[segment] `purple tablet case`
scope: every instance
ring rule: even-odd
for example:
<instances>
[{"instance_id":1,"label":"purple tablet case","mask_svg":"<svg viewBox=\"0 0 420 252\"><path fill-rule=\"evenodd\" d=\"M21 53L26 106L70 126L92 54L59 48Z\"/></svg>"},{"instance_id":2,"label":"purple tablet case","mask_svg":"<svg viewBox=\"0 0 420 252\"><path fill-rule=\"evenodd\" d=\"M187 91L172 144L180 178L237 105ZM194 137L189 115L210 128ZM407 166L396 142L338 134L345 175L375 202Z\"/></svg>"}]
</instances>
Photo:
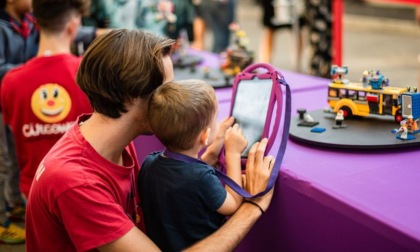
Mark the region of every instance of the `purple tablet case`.
<instances>
[{"instance_id":1,"label":"purple tablet case","mask_svg":"<svg viewBox=\"0 0 420 252\"><path fill-rule=\"evenodd\" d=\"M232 100L230 114L231 116L235 110L242 108L235 108L235 102L240 99L245 101L248 99L238 96L241 92L242 85L256 85L256 83L265 83L260 88L270 88L267 97L258 99L259 103L265 106L266 113L261 113L265 118L265 122L262 128L262 132L257 134L258 139L252 142L248 139L248 146L246 152L253 143L264 138L268 138L268 143L265 154L269 152L276 138L280 127L282 116L282 111L284 111L283 133L279 149L276 156L276 160L266 189L262 192L255 195L250 194L225 175L225 161L224 150L221 151L216 171L216 175L226 184L239 194L246 198L250 198L262 196L270 190L274 185L279 173L283 157L286 149L290 125L291 109L291 94L290 89L283 76L280 72L270 65L260 63L251 65L246 68L235 77L232 93ZM247 117L252 120L252 116L262 116L257 113L242 113ZM244 169L247 161L246 157L242 157L241 163ZM262 92L253 92L249 95L259 98L258 96ZM285 97L283 97L282 87L283 85L286 91ZM240 124L246 125L248 123L239 121L240 127L244 127ZM247 125L247 127L252 129L253 125ZM252 91L257 91L254 86ZM248 109L253 109L253 106Z\"/></svg>"}]
</instances>

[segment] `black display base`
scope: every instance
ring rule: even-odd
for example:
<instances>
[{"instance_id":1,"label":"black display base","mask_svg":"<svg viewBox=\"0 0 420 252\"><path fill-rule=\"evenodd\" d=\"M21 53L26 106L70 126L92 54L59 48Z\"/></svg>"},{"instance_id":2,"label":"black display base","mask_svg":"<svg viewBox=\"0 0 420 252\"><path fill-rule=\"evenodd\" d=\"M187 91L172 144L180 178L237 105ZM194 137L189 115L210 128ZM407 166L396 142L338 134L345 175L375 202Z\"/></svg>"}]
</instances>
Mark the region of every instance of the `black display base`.
<instances>
[{"instance_id":1,"label":"black display base","mask_svg":"<svg viewBox=\"0 0 420 252\"><path fill-rule=\"evenodd\" d=\"M290 131L289 135L291 139L308 144L319 146L338 148L365 149L374 149L397 148L420 145L420 133L414 134L415 139L411 140L403 140L396 138L400 135L390 131L401 126L395 122L391 116L380 116L356 117L344 120L343 123L344 127L334 129L336 126L334 113L327 113L322 110L315 110L317 111L308 112L319 124L312 128L297 125L303 121L297 116L291 119Z\"/></svg>"},{"instance_id":2,"label":"black display base","mask_svg":"<svg viewBox=\"0 0 420 252\"><path fill-rule=\"evenodd\" d=\"M173 55L172 57L173 67L176 68L183 68L192 66L196 66L202 62L204 58L198 55L187 54L185 55Z\"/></svg>"},{"instance_id":3,"label":"black display base","mask_svg":"<svg viewBox=\"0 0 420 252\"><path fill-rule=\"evenodd\" d=\"M199 79L205 81L211 85L215 88L230 87L233 85L233 78L229 76L224 75L219 68L213 68L198 66L193 66L186 68L174 68L175 80L192 79Z\"/></svg>"}]
</instances>

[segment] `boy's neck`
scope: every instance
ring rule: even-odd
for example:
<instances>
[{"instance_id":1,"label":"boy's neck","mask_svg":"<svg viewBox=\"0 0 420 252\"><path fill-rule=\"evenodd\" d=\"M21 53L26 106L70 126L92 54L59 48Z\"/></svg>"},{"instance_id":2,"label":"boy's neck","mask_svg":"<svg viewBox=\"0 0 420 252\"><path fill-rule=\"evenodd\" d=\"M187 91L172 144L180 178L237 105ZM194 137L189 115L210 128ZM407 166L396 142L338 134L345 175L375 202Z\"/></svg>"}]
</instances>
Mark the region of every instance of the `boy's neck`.
<instances>
[{"instance_id":1,"label":"boy's neck","mask_svg":"<svg viewBox=\"0 0 420 252\"><path fill-rule=\"evenodd\" d=\"M194 149L189 149L191 150L181 151L175 151L175 152L188 156L193 158L198 159L198 151Z\"/></svg>"},{"instance_id":2,"label":"boy's neck","mask_svg":"<svg viewBox=\"0 0 420 252\"><path fill-rule=\"evenodd\" d=\"M41 31L40 34L40 39L38 53L37 55L38 57L55 55L60 54L70 54L71 39L65 36L65 34L61 33L51 34L47 34Z\"/></svg>"},{"instance_id":3,"label":"boy's neck","mask_svg":"<svg viewBox=\"0 0 420 252\"><path fill-rule=\"evenodd\" d=\"M201 150L202 150L204 146L200 145L202 144L197 144L197 145L190 149L186 150L174 150L172 151L178 153L197 159L199 159L198 155Z\"/></svg>"}]
</instances>

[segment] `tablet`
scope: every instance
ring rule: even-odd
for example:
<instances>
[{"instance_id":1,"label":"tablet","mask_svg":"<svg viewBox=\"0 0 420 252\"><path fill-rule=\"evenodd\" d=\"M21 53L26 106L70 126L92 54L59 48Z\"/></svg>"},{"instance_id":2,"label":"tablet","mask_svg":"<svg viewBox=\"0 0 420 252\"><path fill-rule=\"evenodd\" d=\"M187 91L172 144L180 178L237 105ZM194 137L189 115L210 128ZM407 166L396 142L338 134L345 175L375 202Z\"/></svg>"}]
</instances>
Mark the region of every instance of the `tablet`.
<instances>
[{"instance_id":1,"label":"tablet","mask_svg":"<svg viewBox=\"0 0 420 252\"><path fill-rule=\"evenodd\" d=\"M242 157L247 157L249 150L254 143L261 140L268 115L267 115L272 91L273 81L272 79L259 79L257 76L252 79L246 80L240 80L237 87L232 110L232 114L239 126L243 131L245 136L248 141L248 145L242 154Z\"/></svg>"}]
</instances>

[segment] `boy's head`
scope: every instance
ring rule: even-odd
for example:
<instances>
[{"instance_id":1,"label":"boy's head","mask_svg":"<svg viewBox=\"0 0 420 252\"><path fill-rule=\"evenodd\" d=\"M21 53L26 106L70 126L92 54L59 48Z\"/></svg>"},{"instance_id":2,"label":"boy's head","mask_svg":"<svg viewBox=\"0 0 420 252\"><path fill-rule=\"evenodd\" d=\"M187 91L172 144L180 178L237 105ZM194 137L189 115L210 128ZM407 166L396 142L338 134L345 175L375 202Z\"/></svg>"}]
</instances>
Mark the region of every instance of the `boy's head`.
<instances>
[{"instance_id":1,"label":"boy's head","mask_svg":"<svg viewBox=\"0 0 420 252\"><path fill-rule=\"evenodd\" d=\"M88 11L90 4L90 0L33 0L32 7L33 5L33 13L36 19L38 24L42 31L47 32L54 33L63 31L66 25L72 18L77 17L79 21L83 15Z\"/></svg>"},{"instance_id":2,"label":"boy's head","mask_svg":"<svg viewBox=\"0 0 420 252\"><path fill-rule=\"evenodd\" d=\"M174 41L170 39L159 36L139 30L134 30L118 29L97 38L89 47L84 56L79 68L77 76L77 82L81 88L87 95L94 110L99 113L112 118L119 118L121 114L127 112L126 105L135 99L140 98L148 98L154 90L172 77L173 73L172 64L169 58Z\"/></svg>"},{"instance_id":3,"label":"boy's head","mask_svg":"<svg viewBox=\"0 0 420 252\"><path fill-rule=\"evenodd\" d=\"M217 110L217 100L214 90L212 86L200 80L186 80L177 82L168 82L161 86L155 91L150 99L149 108L149 122L153 132L160 141L170 150L174 151L187 150L193 147L201 133L209 128L215 133L215 129Z\"/></svg>"}]
</instances>

